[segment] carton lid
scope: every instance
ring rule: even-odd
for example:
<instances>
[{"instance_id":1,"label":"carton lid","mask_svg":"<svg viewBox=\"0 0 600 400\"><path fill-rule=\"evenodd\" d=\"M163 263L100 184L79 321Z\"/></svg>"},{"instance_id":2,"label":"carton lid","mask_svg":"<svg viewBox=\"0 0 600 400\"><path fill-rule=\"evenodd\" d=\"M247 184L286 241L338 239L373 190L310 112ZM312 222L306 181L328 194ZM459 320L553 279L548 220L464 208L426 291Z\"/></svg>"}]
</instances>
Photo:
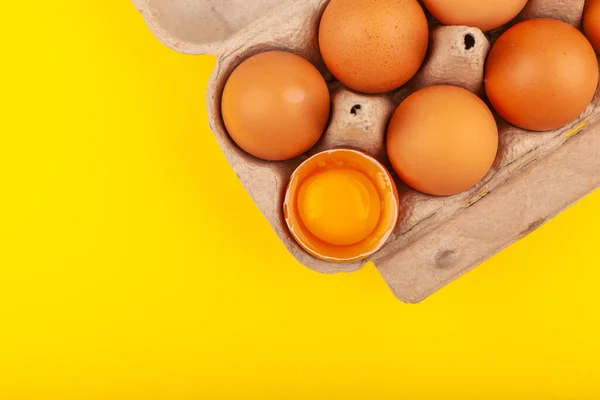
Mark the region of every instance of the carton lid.
<instances>
[{"instance_id":1,"label":"carton lid","mask_svg":"<svg viewBox=\"0 0 600 400\"><path fill-rule=\"evenodd\" d=\"M133 0L134 5L143 15L152 32L167 46L177 51L188 54L217 54L222 44L235 35L249 27L253 22L269 13L288 0L144 0Z\"/></svg>"}]
</instances>

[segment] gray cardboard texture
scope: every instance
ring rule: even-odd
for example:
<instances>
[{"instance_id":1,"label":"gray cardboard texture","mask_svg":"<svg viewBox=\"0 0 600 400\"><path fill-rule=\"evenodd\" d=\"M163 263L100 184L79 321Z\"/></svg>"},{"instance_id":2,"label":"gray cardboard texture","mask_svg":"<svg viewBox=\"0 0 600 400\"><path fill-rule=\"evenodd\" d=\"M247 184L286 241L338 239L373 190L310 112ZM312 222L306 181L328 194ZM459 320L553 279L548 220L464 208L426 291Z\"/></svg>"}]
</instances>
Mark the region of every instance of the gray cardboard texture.
<instances>
[{"instance_id":1,"label":"gray cardboard texture","mask_svg":"<svg viewBox=\"0 0 600 400\"><path fill-rule=\"evenodd\" d=\"M485 60L491 44L502 30L486 35L472 27L441 27L433 21L429 57L414 79L395 93L373 96L354 93L333 80L320 57L316 38L320 17L329 0L133 0L156 36L171 49L190 54L215 54L219 60L209 86L208 102L210 125L229 162L252 197L290 252L305 266L323 273L348 272L358 270L365 262L338 264L321 261L305 253L289 234L282 215L282 200L289 177L295 168L311 154L334 147L349 147L364 150L389 166L384 146L385 130L395 107L414 90L436 84L453 84L481 95ZM500 120L500 151L494 166L486 178L474 188L460 195L442 198L429 196L413 191L396 178L400 194L402 215L394 233L384 248L370 258L375 264L397 297L404 302L419 302L512 243L539 227L546 221L600 186L600 100L599 95L578 120L559 130L534 134L511 126ZM331 121L324 137L308 154L286 162L265 162L246 154L231 141L224 127L220 113L220 100L223 87L233 69L249 56L268 50L282 50L294 52L313 62L330 83L333 104ZM550 16L579 26L585 0L531 0L517 20Z\"/></svg>"}]
</instances>

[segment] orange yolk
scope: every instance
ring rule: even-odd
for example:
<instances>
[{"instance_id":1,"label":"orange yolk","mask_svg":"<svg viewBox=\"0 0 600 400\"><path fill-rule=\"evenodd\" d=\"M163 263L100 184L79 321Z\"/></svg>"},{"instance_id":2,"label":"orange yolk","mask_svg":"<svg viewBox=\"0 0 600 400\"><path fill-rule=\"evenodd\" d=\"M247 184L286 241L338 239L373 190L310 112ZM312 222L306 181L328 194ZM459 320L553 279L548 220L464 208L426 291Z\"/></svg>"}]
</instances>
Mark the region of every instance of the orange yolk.
<instances>
[{"instance_id":1,"label":"orange yolk","mask_svg":"<svg viewBox=\"0 0 600 400\"><path fill-rule=\"evenodd\" d=\"M317 172L304 181L299 190L297 201L297 205L301 221L312 234L321 240L332 245L347 246L359 243L373 233L379 223L381 215L381 201L377 189L371 180L362 173L353 169L342 168Z\"/></svg>"}]
</instances>

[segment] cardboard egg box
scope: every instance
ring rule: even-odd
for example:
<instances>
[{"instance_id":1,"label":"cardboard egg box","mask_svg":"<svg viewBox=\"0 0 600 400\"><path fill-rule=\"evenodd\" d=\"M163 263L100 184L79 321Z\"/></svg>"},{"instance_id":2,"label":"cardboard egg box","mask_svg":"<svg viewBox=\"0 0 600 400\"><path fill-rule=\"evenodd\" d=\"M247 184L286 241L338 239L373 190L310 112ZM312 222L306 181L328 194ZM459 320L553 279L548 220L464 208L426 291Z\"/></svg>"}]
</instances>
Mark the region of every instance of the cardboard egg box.
<instances>
[{"instance_id":1,"label":"cardboard egg box","mask_svg":"<svg viewBox=\"0 0 600 400\"><path fill-rule=\"evenodd\" d=\"M400 301L414 303L421 301L504 248L538 228L552 217L600 186L600 98L597 94L593 102L578 120L558 130L540 133L520 130L499 119L500 133L500 151L492 170L482 182L467 192L451 197L432 197L410 189L396 177L401 203L401 217L392 237L381 250L365 261L339 264L322 261L309 255L294 240L289 233L282 214L282 200L291 174L299 164L312 154L331 148L346 147L363 150L381 161L393 172L386 155L384 140L387 126L394 110L401 101L417 89L434 84L453 84L482 95L485 59L492 43L507 27L485 34L473 27L441 26L430 18L431 33L429 54L419 73L407 85L395 92L382 95L366 95L353 92L336 81L327 70L320 56L317 41L318 24L329 0L133 0L153 32L168 47L186 54L213 54L219 59L207 92L210 125L225 155L245 187L290 252L305 266L322 273L353 272L372 260ZM222 120L220 106L222 92L229 75L242 61L255 54L271 50L286 50L305 57L322 72L330 87L333 105L329 126L321 141L305 155L286 162L266 162L246 154L228 136ZM579 27L585 0L531 0L516 21L535 17L554 17Z\"/></svg>"}]
</instances>

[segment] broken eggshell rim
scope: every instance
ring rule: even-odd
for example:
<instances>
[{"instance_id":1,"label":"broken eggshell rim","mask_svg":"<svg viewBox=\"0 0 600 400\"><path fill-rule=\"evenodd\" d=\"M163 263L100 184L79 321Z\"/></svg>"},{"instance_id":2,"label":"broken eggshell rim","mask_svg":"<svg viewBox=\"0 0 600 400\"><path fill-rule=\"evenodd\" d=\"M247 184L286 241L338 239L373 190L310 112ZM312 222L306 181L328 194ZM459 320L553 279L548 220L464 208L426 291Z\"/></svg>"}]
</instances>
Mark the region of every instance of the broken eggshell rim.
<instances>
[{"instance_id":1,"label":"broken eggshell rim","mask_svg":"<svg viewBox=\"0 0 600 400\"><path fill-rule=\"evenodd\" d=\"M400 216L400 202L397 187L389 170L379 161L363 151L349 148L334 148L317 153L300 164L292 174L287 185L282 208L285 222L291 235L302 248L311 255L324 261L339 263L363 260L377 252L385 245L392 236ZM348 153L362 158L382 173L386 183L390 188L387 198L382 197L383 187L376 182L362 169L357 170L366 175L374 184L380 196L380 200L385 208L390 208L392 214L388 222L381 217L376 228L363 240L353 245L347 246L337 246L341 248L351 248L359 245L370 239L375 241L375 245L365 251L350 257L342 257L323 254L313 248L303 240L298 231L305 229L309 236L314 237L312 233L305 228L299 216L296 215L296 199L294 187L298 182L299 176L307 166L313 164L316 159L337 153ZM381 225L387 222L384 233L377 241L374 237ZM334 246L319 239L315 239L329 246ZM292 218L298 222L294 225L291 220ZM298 185L298 189L302 186Z\"/></svg>"}]
</instances>

